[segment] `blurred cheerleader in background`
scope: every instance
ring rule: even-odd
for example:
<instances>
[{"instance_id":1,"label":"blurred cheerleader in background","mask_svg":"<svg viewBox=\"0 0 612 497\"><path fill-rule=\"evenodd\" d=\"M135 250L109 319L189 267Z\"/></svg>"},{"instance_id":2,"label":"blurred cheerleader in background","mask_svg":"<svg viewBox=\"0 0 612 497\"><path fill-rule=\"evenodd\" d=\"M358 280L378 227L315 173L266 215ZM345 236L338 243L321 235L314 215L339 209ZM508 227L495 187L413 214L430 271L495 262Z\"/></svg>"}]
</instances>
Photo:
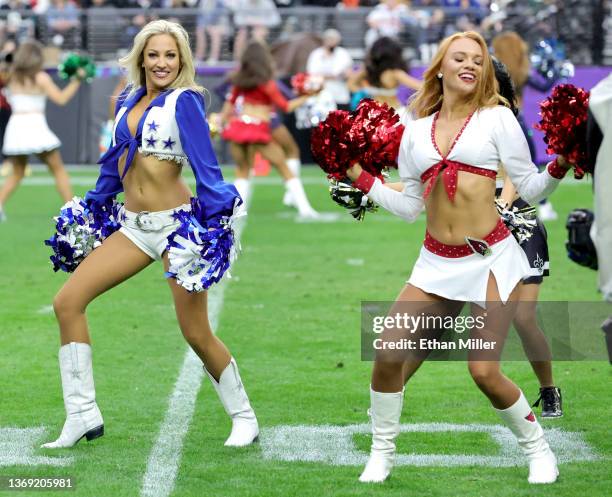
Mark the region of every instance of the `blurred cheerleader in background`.
<instances>
[{"instance_id":1,"label":"blurred cheerleader in background","mask_svg":"<svg viewBox=\"0 0 612 497\"><path fill-rule=\"evenodd\" d=\"M381 37L371 46L366 56L364 67L359 71L350 76L347 83L349 90L354 94L351 105L354 109L362 98L371 98L382 103L386 103L397 111L402 121L410 120L407 110L399 100L398 93L401 85L413 90L419 90L422 82L408 74L408 65L403 58L401 45L394 39L386 37Z\"/></svg>"},{"instance_id":2,"label":"blurred cheerleader in background","mask_svg":"<svg viewBox=\"0 0 612 497\"><path fill-rule=\"evenodd\" d=\"M272 140L278 144L285 156L287 166L294 177L301 178L301 164L300 150L298 145L288 129L283 123L282 116L274 108L271 112L270 127ZM242 189L241 194L246 204L250 196L250 170L245 184L244 179L244 171L240 169L244 167L243 155L237 148L230 145L230 153L237 167L237 188ZM231 97L232 85L230 80L226 80L214 89L215 93L224 101ZM276 81L279 90L286 99L290 100L295 97L290 88L279 80ZM283 199L283 204L289 207L297 207L289 190L286 190ZM271 162L279 156L274 154L278 149L272 148L273 153L271 157L267 153L269 149L258 150L263 158ZM243 98L238 98L234 107L234 114L240 114ZM215 123L221 127L222 123Z\"/></svg>"},{"instance_id":3,"label":"blurred cheerleader in background","mask_svg":"<svg viewBox=\"0 0 612 497\"><path fill-rule=\"evenodd\" d=\"M529 56L529 48L526 42L515 32L509 31L497 35L492 41L492 47L495 57L505 65L512 79L516 93L516 99L518 111L517 118L527 141L532 161L536 163L536 147L532 135L532 131L526 122L522 111L523 105L523 93L526 86L531 87L540 92L547 92L553 87L557 80L556 76L543 80L537 79L532 73ZM552 205L546 198L539 202L538 210L540 219L544 221L556 220L558 216Z\"/></svg>"},{"instance_id":4,"label":"blurred cheerleader in background","mask_svg":"<svg viewBox=\"0 0 612 497\"><path fill-rule=\"evenodd\" d=\"M513 323L522 342L523 347L540 384L539 395L534 407L542 405L541 417L546 418L557 418L563 416L561 389L555 386L552 369L552 354L544 334L537 321L537 304L540 288L544 278L549 276L549 256L546 227L536 216L536 224L529 238L520 244L529 262L531 272L522 281L518 290L518 300L522 303L514 318ZM518 195L510 177L505 173L502 163L496 183L496 191L497 203L501 209L521 209L530 208L529 204ZM516 105L516 96L511 77L503 63L494 59L494 66L500 89L499 93L508 101L515 116L519 116L519 110Z\"/></svg>"},{"instance_id":5,"label":"blurred cheerleader in background","mask_svg":"<svg viewBox=\"0 0 612 497\"><path fill-rule=\"evenodd\" d=\"M47 98L57 105L66 105L79 89L84 73L79 72L64 89L57 87L51 78L43 69L43 58L42 47L38 42L30 41L22 43L15 53L7 86L7 98L12 110L5 132L2 153L12 162L13 170L0 190L0 221L6 219L3 208L9 198L18 187L24 177L29 155L36 154L47 166L54 176L57 190L65 203L73 197L68 174L65 169L59 150L61 143L57 136L50 130L45 117L45 107Z\"/></svg>"},{"instance_id":6,"label":"blurred cheerleader in background","mask_svg":"<svg viewBox=\"0 0 612 497\"><path fill-rule=\"evenodd\" d=\"M275 108L283 112L291 112L307 101L310 95L305 95L289 100L282 95L274 79L274 66L269 50L263 43L254 41L247 46L241 58L240 68L230 77L233 87L221 113L221 119L225 127L222 133L222 138L230 142L230 150L237 166L235 185L243 198L248 198L250 171L253 165L255 153L259 152L272 163L284 180L286 189L301 219L317 219L319 214L312 208L307 198L300 178L289 168L287 158L283 149L272 137L272 124Z\"/></svg>"}]
</instances>

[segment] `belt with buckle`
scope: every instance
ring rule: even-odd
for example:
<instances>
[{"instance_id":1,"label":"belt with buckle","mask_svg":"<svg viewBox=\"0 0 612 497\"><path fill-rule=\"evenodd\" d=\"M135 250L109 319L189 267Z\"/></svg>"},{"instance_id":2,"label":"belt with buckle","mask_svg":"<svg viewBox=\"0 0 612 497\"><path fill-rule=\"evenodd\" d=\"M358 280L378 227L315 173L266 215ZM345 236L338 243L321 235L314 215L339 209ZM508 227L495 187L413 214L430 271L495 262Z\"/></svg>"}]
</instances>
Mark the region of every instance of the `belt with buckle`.
<instances>
[{"instance_id":1,"label":"belt with buckle","mask_svg":"<svg viewBox=\"0 0 612 497\"><path fill-rule=\"evenodd\" d=\"M170 225L174 223L174 219L169 214L167 220L162 218L159 214L151 213L147 211L137 212L133 219L132 219L136 226L143 231L159 231L165 227ZM128 219L129 221L131 216L129 216Z\"/></svg>"}]
</instances>

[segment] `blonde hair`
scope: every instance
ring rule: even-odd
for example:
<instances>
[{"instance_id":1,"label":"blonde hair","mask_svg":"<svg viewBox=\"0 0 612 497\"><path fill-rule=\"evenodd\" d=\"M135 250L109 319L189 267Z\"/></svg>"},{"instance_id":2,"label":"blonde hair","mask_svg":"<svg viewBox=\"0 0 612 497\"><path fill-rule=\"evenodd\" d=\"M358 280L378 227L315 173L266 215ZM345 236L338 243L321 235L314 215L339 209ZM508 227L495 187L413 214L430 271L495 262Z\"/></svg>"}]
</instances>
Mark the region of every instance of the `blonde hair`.
<instances>
[{"instance_id":1,"label":"blonde hair","mask_svg":"<svg viewBox=\"0 0 612 497\"><path fill-rule=\"evenodd\" d=\"M25 85L27 80L34 82L36 74L42 70L43 66L43 58L42 45L38 42L33 40L22 43L17 49L14 55L10 70L10 78L16 80L20 85Z\"/></svg>"},{"instance_id":2,"label":"blonde hair","mask_svg":"<svg viewBox=\"0 0 612 497\"><path fill-rule=\"evenodd\" d=\"M495 37L492 42L492 46L494 54L507 68L511 78L518 93L521 94L529 75L530 65L528 44L515 32L509 31L500 34Z\"/></svg>"},{"instance_id":3,"label":"blonde hair","mask_svg":"<svg viewBox=\"0 0 612 497\"><path fill-rule=\"evenodd\" d=\"M441 69L443 60L450 46L455 40L467 38L472 40L479 44L483 54L482 71L475 90L469 99L469 103L476 109L502 104L509 107L507 100L498 93L499 86L496 79L491 57L488 51L486 43L479 33L472 31L454 34L444 39L440 44L439 48L430 65L423 75L423 84L421 88L415 95L410 105L411 111L419 118L428 116L436 112L441 108L443 100L443 88L442 81L436 76Z\"/></svg>"},{"instance_id":4,"label":"blonde hair","mask_svg":"<svg viewBox=\"0 0 612 497\"><path fill-rule=\"evenodd\" d=\"M119 64L127 70L127 82L131 87L131 94L146 85L145 74L142 66L144 58L143 52L150 38L155 35L164 34L171 35L176 41L179 53L180 68L176 79L167 88L188 88L204 94L204 88L198 85L195 80L195 69L192 54L189 43L189 35L180 24L164 20L155 20L144 26L134 39L133 45L129 53L119 60Z\"/></svg>"}]
</instances>

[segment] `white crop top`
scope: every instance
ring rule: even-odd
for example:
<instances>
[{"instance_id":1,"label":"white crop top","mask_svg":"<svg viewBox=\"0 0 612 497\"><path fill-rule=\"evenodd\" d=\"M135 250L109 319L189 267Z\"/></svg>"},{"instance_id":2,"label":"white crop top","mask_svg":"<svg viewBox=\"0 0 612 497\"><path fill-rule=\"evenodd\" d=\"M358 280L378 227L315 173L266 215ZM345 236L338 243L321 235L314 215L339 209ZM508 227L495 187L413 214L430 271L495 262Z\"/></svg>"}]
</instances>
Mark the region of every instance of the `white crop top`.
<instances>
[{"instance_id":1,"label":"white crop top","mask_svg":"<svg viewBox=\"0 0 612 497\"><path fill-rule=\"evenodd\" d=\"M531 204L552 193L560 181L545 170L541 174L531 160L528 145L522 130L512 111L502 105L481 109L474 114L446 158L448 160L496 172L501 161L521 197ZM399 175L405 186L401 193L386 187L377 178L367 196L378 204L409 222L414 221L423 208L424 185L421 179L422 174L444 160L434 146L432 139L432 127L435 115L408 122L403 135L398 160Z\"/></svg>"}]
</instances>

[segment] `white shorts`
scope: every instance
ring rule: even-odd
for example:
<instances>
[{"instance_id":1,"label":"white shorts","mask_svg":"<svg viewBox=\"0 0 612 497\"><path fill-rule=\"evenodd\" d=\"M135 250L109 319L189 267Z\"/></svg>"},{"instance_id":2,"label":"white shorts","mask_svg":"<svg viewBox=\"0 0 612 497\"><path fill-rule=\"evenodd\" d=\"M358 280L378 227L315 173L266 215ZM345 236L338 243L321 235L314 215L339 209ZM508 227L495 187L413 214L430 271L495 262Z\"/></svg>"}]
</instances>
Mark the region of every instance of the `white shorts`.
<instances>
[{"instance_id":1,"label":"white shorts","mask_svg":"<svg viewBox=\"0 0 612 497\"><path fill-rule=\"evenodd\" d=\"M188 204L184 204L173 209L163 211L151 212L144 211L137 213L129 211L123 208L120 214L121 223L121 227L119 231L132 241L138 248L154 260L161 260L163 254L166 250L168 243L167 237L179 227L180 222L174 218L173 214L180 210L189 211L192 207Z\"/></svg>"}]
</instances>

